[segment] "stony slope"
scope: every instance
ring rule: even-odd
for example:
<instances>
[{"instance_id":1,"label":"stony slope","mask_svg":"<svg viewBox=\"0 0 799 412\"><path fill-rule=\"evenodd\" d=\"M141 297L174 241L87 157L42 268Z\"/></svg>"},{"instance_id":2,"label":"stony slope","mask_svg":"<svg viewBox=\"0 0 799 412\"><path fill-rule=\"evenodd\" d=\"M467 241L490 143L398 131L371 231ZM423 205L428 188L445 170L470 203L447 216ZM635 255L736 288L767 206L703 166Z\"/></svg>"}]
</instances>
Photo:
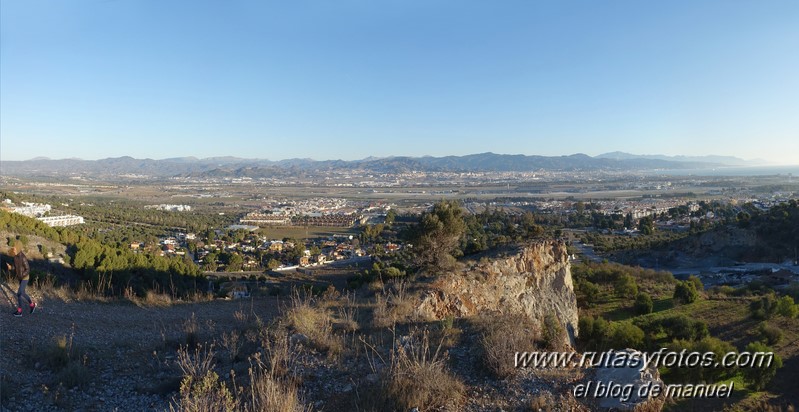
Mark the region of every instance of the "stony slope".
<instances>
[{"instance_id":1,"label":"stony slope","mask_svg":"<svg viewBox=\"0 0 799 412\"><path fill-rule=\"evenodd\" d=\"M41 303L35 313L18 318L11 316L11 307L4 297L0 322L0 369L2 376L2 409L10 411L82 410L110 411L168 410L170 393L178 387L174 371L169 365L177 347L186 342L187 334L183 325L194 316L200 334L219 335L236 323L236 311L256 314L266 320L277 315L278 302L273 298L262 298L251 301L220 301L178 304L167 307L140 307L131 303L65 302L33 295ZM72 342L71 357L84 364L86 373L75 378L86 383L79 389L57 387L58 369L50 364L53 357L51 350L60 336Z\"/></svg>"}]
</instances>

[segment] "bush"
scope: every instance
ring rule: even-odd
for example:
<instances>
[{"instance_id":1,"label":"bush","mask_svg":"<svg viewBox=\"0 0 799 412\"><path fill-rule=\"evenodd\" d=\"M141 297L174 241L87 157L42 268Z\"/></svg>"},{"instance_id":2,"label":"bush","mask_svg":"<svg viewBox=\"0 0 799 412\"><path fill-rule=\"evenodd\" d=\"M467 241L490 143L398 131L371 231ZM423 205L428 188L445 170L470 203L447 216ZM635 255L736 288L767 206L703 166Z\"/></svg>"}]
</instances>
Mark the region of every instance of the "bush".
<instances>
[{"instance_id":1,"label":"bush","mask_svg":"<svg viewBox=\"0 0 799 412\"><path fill-rule=\"evenodd\" d=\"M595 304L599 298L600 292L600 288L595 284L587 280L582 280L577 283L578 290L582 295L583 299L587 306L591 306Z\"/></svg>"},{"instance_id":2,"label":"bush","mask_svg":"<svg viewBox=\"0 0 799 412\"><path fill-rule=\"evenodd\" d=\"M313 305L311 297L303 297L296 291L292 297L290 307L286 314L286 319L291 327L298 333L306 336L314 347L325 352L332 357L338 356L344 349L343 339L333 333L333 321L331 316L326 309Z\"/></svg>"},{"instance_id":3,"label":"bush","mask_svg":"<svg viewBox=\"0 0 799 412\"><path fill-rule=\"evenodd\" d=\"M485 316L479 320L479 327L481 331L481 342L483 357L483 362L486 368L495 376L500 379L508 377L516 372L515 357L515 352L531 352L537 349L533 343L539 339L539 331L537 326L530 318L523 314L498 314L493 316Z\"/></svg>"},{"instance_id":4,"label":"bush","mask_svg":"<svg viewBox=\"0 0 799 412\"><path fill-rule=\"evenodd\" d=\"M704 291L704 286L700 279L695 275L690 275L687 280L693 284L695 289L697 292L702 291Z\"/></svg>"},{"instance_id":5,"label":"bush","mask_svg":"<svg viewBox=\"0 0 799 412\"><path fill-rule=\"evenodd\" d=\"M750 313L753 318L759 320L770 319L773 315L777 313L777 302L773 294L768 294L750 303Z\"/></svg>"},{"instance_id":6,"label":"bush","mask_svg":"<svg viewBox=\"0 0 799 412\"><path fill-rule=\"evenodd\" d=\"M735 366L728 368L723 368L718 365L714 365L709 367L692 367L675 365L669 368L668 377L669 382L680 383L699 383L701 382L712 383L734 375L736 370ZM711 353L715 354L716 360L720 360L728 353L735 352L735 348L731 344L712 337L707 337L699 341L693 342L685 340L673 340L668 346L668 350L678 354L684 350L687 352Z\"/></svg>"},{"instance_id":7,"label":"bush","mask_svg":"<svg viewBox=\"0 0 799 412\"><path fill-rule=\"evenodd\" d=\"M714 352L716 360L721 360L726 354L736 352L735 347L731 344L714 337L707 336L693 344L692 351L702 353ZM735 366L724 368L715 364L713 367L692 368L701 376L698 381L711 382L716 382L733 376L736 370Z\"/></svg>"},{"instance_id":8,"label":"bush","mask_svg":"<svg viewBox=\"0 0 799 412\"><path fill-rule=\"evenodd\" d=\"M701 321L692 319L684 315L679 315L663 319L659 322L663 329L669 339L678 339L694 341L703 339L709 335L707 325Z\"/></svg>"},{"instance_id":9,"label":"bush","mask_svg":"<svg viewBox=\"0 0 799 412\"><path fill-rule=\"evenodd\" d=\"M640 315L652 313L653 309L653 302L651 298L648 294L642 292L637 295L636 300L634 305L634 309L635 313Z\"/></svg>"},{"instance_id":10,"label":"bush","mask_svg":"<svg viewBox=\"0 0 799 412\"><path fill-rule=\"evenodd\" d=\"M419 410L459 410L465 394L465 385L446 369L447 354L441 351L441 343L434 350L430 347L428 331L413 330L406 338L397 340L389 354L389 364L384 368L379 381L373 391L366 391L363 397L358 400L357 410L387 410L408 411L415 408Z\"/></svg>"},{"instance_id":11,"label":"bush","mask_svg":"<svg viewBox=\"0 0 799 412\"><path fill-rule=\"evenodd\" d=\"M690 281L679 281L675 287L673 298L676 303L685 304L693 303L698 297L698 293L696 287L694 283Z\"/></svg>"},{"instance_id":12,"label":"bush","mask_svg":"<svg viewBox=\"0 0 799 412\"><path fill-rule=\"evenodd\" d=\"M392 284L381 293L376 295L376 303L373 315L373 323L375 327L391 327L400 322L408 321L413 319L415 308L413 302L413 298L407 291L406 284L402 282Z\"/></svg>"},{"instance_id":13,"label":"bush","mask_svg":"<svg viewBox=\"0 0 799 412\"><path fill-rule=\"evenodd\" d=\"M64 335L53 338L52 342L41 347L37 346L32 346L29 356L31 362L41 362L48 367L51 371L55 373L58 382L68 388L81 387L87 384L90 380L92 375L89 370L88 365L88 357L86 353L77 349L73 343L74 337L74 331L68 336Z\"/></svg>"},{"instance_id":14,"label":"bush","mask_svg":"<svg viewBox=\"0 0 799 412\"><path fill-rule=\"evenodd\" d=\"M776 313L782 316L789 318L795 318L799 312L799 307L794 303L794 299L789 296L782 296L776 303Z\"/></svg>"},{"instance_id":15,"label":"bush","mask_svg":"<svg viewBox=\"0 0 799 412\"><path fill-rule=\"evenodd\" d=\"M610 328L610 323L601 317L594 318L589 315L579 319L579 341L585 350L594 350L598 351L607 349L606 345Z\"/></svg>"},{"instance_id":16,"label":"bush","mask_svg":"<svg viewBox=\"0 0 799 412\"><path fill-rule=\"evenodd\" d=\"M265 365L257 354L250 362L254 365L249 370L250 384L248 396L239 399L239 403L243 404L240 409L246 411L287 412L302 412L311 410L310 406L306 407L299 399L297 387L286 380L280 378L273 366Z\"/></svg>"},{"instance_id":17,"label":"bush","mask_svg":"<svg viewBox=\"0 0 799 412\"><path fill-rule=\"evenodd\" d=\"M563 349L564 343L568 341L568 337L565 329L562 323L558 317L550 313L544 317L542 328L542 340L543 346L551 350L559 350Z\"/></svg>"},{"instance_id":18,"label":"bush","mask_svg":"<svg viewBox=\"0 0 799 412\"><path fill-rule=\"evenodd\" d=\"M763 390L775 375L777 370L782 367L782 358L778 355L773 353L773 362L765 362L761 365L753 367L742 368L744 381L754 390ZM773 350L763 343L757 342L753 342L746 346L746 352L752 353L761 352L759 353L773 352Z\"/></svg>"},{"instance_id":19,"label":"bush","mask_svg":"<svg viewBox=\"0 0 799 412\"><path fill-rule=\"evenodd\" d=\"M610 340L611 348L618 349L624 349L628 348L639 349L643 349L644 339L644 331L638 327L629 322L617 322L613 324Z\"/></svg>"},{"instance_id":20,"label":"bush","mask_svg":"<svg viewBox=\"0 0 799 412\"><path fill-rule=\"evenodd\" d=\"M617 297L622 298L627 298L632 299L636 296L638 292L638 288L637 284L635 280L632 276L627 274L622 274L614 283L614 290Z\"/></svg>"},{"instance_id":21,"label":"bush","mask_svg":"<svg viewBox=\"0 0 799 412\"><path fill-rule=\"evenodd\" d=\"M774 345L778 343L782 340L783 336L782 330L777 327L770 325L766 321L759 323L758 331L761 341L763 341L768 345Z\"/></svg>"}]
</instances>

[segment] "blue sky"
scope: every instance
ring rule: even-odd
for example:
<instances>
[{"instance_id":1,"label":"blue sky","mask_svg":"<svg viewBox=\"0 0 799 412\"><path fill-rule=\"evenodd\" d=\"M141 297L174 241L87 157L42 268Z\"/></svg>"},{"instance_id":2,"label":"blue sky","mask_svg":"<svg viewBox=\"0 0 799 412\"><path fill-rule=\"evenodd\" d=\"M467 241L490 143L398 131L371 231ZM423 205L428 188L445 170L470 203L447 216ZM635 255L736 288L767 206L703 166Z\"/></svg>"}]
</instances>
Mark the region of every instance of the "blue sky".
<instances>
[{"instance_id":1,"label":"blue sky","mask_svg":"<svg viewBox=\"0 0 799 412\"><path fill-rule=\"evenodd\" d=\"M799 2L793 1L490 1L229 1L81 0L68 1L4 0L0 3L0 160L21 160L37 157L94 159L127 155L140 158L234 156L252 158L358 159L369 156L466 154L484 152L559 155L577 153L593 155L618 150L641 154L717 154L766 159L781 164L799 164Z\"/></svg>"}]
</instances>

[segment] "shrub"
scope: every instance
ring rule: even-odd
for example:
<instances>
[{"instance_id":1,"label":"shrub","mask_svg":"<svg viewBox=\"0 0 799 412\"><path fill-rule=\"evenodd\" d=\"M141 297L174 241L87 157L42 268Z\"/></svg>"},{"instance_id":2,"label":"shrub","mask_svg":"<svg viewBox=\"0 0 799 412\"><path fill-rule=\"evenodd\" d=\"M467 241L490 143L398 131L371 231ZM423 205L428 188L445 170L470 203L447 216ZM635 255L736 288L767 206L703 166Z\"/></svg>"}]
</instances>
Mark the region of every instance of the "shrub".
<instances>
[{"instance_id":1,"label":"shrub","mask_svg":"<svg viewBox=\"0 0 799 412\"><path fill-rule=\"evenodd\" d=\"M278 379L265 372L261 369L255 369L251 368L249 372L250 374L250 395L246 410L250 411L283 412L297 412L310 411L311 407L302 404L299 398L297 388L293 385Z\"/></svg>"},{"instance_id":2,"label":"shrub","mask_svg":"<svg viewBox=\"0 0 799 412\"><path fill-rule=\"evenodd\" d=\"M184 374L180 386L179 399L176 405L170 407L171 411L190 412L233 411L238 409L237 403L233 396L224 383L219 383L219 377L213 369L214 365L213 359L214 355L213 345L206 348L198 346L192 355L187 348L179 348L178 353L178 364Z\"/></svg>"},{"instance_id":3,"label":"shrub","mask_svg":"<svg viewBox=\"0 0 799 412\"><path fill-rule=\"evenodd\" d=\"M774 345L778 343L782 340L783 336L782 330L777 327L770 325L766 321L759 323L758 330L759 335L761 341L763 341L768 345Z\"/></svg>"},{"instance_id":4,"label":"shrub","mask_svg":"<svg viewBox=\"0 0 799 412\"><path fill-rule=\"evenodd\" d=\"M622 298L627 298L632 299L637 295L638 291L638 287L636 282L634 278L630 275L626 274L622 274L614 283L614 290L617 297Z\"/></svg>"},{"instance_id":5,"label":"shrub","mask_svg":"<svg viewBox=\"0 0 799 412\"><path fill-rule=\"evenodd\" d=\"M706 324L701 321L692 319L684 315L680 315L661 319L658 323L663 329L669 339L680 339L693 341L705 338L709 333Z\"/></svg>"},{"instance_id":6,"label":"shrub","mask_svg":"<svg viewBox=\"0 0 799 412\"><path fill-rule=\"evenodd\" d=\"M31 351L29 355L31 362L41 362L48 367L51 371L55 373L58 382L68 388L81 387L90 382L91 374L88 368L88 357L86 353L78 350L74 344L74 329L69 336L65 335L54 337L52 342L41 347L35 345L31 347Z\"/></svg>"},{"instance_id":7,"label":"shrub","mask_svg":"<svg viewBox=\"0 0 799 412\"><path fill-rule=\"evenodd\" d=\"M549 313L543 318L542 331L541 335L543 346L551 350L555 351L563 349L564 343L568 341L568 336L563 324L556 315Z\"/></svg>"},{"instance_id":8,"label":"shrub","mask_svg":"<svg viewBox=\"0 0 799 412\"><path fill-rule=\"evenodd\" d=\"M744 381L754 390L763 390L775 375L777 370L782 367L782 360L780 356L774 353L772 362L765 362L759 366L742 368ZM763 343L757 342L753 342L746 346L746 352L753 353L758 352L762 353L773 352L773 350Z\"/></svg>"},{"instance_id":9,"label":"shrub","mask_svg":"<svg viewBox=\"0 0 799 412\"><path fill-rule=\"evenodd\" d=\"M694 286L694 287L697 292L702 291L704 291L704 286L700 279L695 275L689 275L687 281L691 282Z\"/></svg>"},{"instance_id":10,"label":"shrub","mask_svg":"<svg viewBox=\"0 0 799 412\"><path fill-rule=\"evenodd\" d=\"M603 350L607 349L607 344L610 328L610 323L601 317L594 318L589 315L579 319L579 342L583 345L585 350Z\"/></svg>"},{"instance_id":11,"label":"shrub","mask_svg":"<svg viewBox=\"0 0 799 412\"><path fill-rule=\"evenodd\" d=\"M198 344L199 336L199 326L196 317L195 313L192 313L191 317L183 322L183 330L185 334L185 343L189 346L194 346Z\"/></svg>"},{"instance_id":12,"label":"shrub","mask_svg":"<svg viewBox=\"0 0 799 412\"><path fill-rule=\"evenodd\" d=\"M589 306L594 305L597 301L599 297L600 293L600 288L595 284L587 280L582 280L577 283L578 289L582 296L585 303Z\"/></svg>"},{"instance_id":13,"label":"shrub","mask_svg":"<svg viewBox=\"0 0 799 412\"><path fill-rule=\"evenodd\" d=\"M777 311L777 303L775 298L772 293L767 295L763 296L759 299L751 302L750 305L750 313L753 318L756 319L762 320L771 318Z\"/></svg>"},{"instance_id":14,"label":"shrub","mask_svg":"<svg viewBox=\"0 0 799 412\"><path fill-rule=\"evenodd\" d=\"M642 292L638 294L635 301L634 308L635 313L640 315L643 314L648 314L652 312L653 308L653 302L651 298L648 294Z\"/></svg>"},{"instance_id":15,"label":"shrub","mask_svg":"<svg viewBox=\"0 0 799 412\"><path fill-rule=\"evenodd\" d=\"M498 314L491 316L485 316L479 320L479 326L481 330L481 342L483 357L483 362L487 369L495 376L502 379L516 373L515 352L530 352L536 350L534 342L539 339L539 331L536 325L530 318L523 314Z\"/></svg>"},{"instance_id":16,"label":"shrub","mask_svg":"<svg viewBox=\"0 0 799 412\"><path fill-rule=\"evenodd\" d=\"M325 351L332 357L338 356L344 349L343 339L333 333L333 321L326 309L314 306L311 297L302 297L299 292L295 292L292 297L290 307L286 314L286 319L291 327L298 333L306 336L313 346L320 350Z\"/></svg>"},{"instance_id":17,"label":"shrub","mask_svg":"<svg viewBox=\"0 0 799 412\"><path fill-rule=\"evenodd\" d=\"M299 398L297 387L276 373L277 369L262 362L260 357L257 353L251 360L251 366L249 370L250 386L248 395L245 399L240 401L243 410L247 411L286 412L296 412L311 411L310 406L303 405Z\"/></svg>"},{"instance_id":18,"label":"shrub","mask_svg":"<svg viewBox=\"0 0 799 412\"><path fill-rule=\"evenodd\" d=\"M726 354L736 352L735 347L731 344L714 337L707 336L699 341L695 342L691 350L695 352L704 353L714 352L716 360L721 360ZM736 370L735 366L724 368L717 364L711 367L691 368L700 375L699 381L712 382L716 382L722 379L733 376Z\"/></svg>"},{"instance_id":19,"label":"shrub","mask_svg":"<svg viewBox=\"0 0 799 412\"><path fill-rule=\"evenodd\" d=\"M702 382L711 383L734 376L736 373L736 366L732 366L727 368L721 367L720 362L715 364L704 367L691 367L677 364L669 367L668 377L670 382L681 383L698 383ZM680 353L684 350L687 352L694 352L703 354L710 353L714 353L716 361L723 359L726 354L736 352L734 347L729 343L713 337L706 337L699 341L693 342L685 340L674 340L668 345L668 349L675 353Z\"/></svg>"},{"instance_id":20,"label":"shrub","mask_svg":"<svg viewBox=\"0 0 799 412\"><path fill-rule=\"evenodd\" d=\"M406 283L400 282L385 288L382 294L376 294L376 303L373 315L373 323L375 327L393 327L396 323L409 320L413 318L415 307L414 309L413 301L406 289Z\"/></svg>"},{"instance_id":21,"label":"shrub","mask_svg":"<svg viewBox=\"0 0 799 412\"><path fill-rule=\"evenodd\" d=\"M674 292L673 298L676 303L685 304L693 303L698 297L698 293L696 287L694 283L690 281L681 281L676 284Z\"/></svg>"},{"instance_id":22,"label":"shrub","mask_svg":"<svg viewBox=\"0 0 799 412\"><path fill-rule=\"evenodd\" d=\"M465 389L463 383L446 369L446 355L440 351L441 345L437 347L435 351L431 351L427 330L421 333L413 331L405 343L397 342L391 354L391 364L387 371L385 393L390 404L394 404L392 410L410 410L415 407L421 410L432 410L448 408L459 405L464 397Z\"/></svg>"},{"instance_id":23,"label":"shrub","mask_svg":"<svg viewBox=\"0 0 799 412\"><path fill-rule=\"evenodd\" d=\"M639 349L643 349L644 339L644 331L638 327L629 322L616 322L613 325L610 337L610 344L615 349L623 349L628 348Z\"/></svg>"},{"instance_id":24,"label":"shrub","mask_svg":"<svg viewBox=\"0 0 799 412\"><path fill-rule=\"evenodd\" d=\"M795 318L799 312L799 307L794 303L794 299L790 296L782 296L776 303L776 313L782 316L789 318Z\"/></svg>"}]
</instances>

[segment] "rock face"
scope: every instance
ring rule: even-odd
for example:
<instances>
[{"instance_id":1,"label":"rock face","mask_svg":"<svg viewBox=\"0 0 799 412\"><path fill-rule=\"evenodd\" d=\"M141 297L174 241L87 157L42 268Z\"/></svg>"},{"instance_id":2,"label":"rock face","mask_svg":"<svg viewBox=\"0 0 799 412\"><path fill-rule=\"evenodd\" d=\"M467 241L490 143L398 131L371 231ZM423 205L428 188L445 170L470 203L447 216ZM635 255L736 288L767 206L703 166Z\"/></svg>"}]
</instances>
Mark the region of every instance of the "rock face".
<instances>
[{"instance_id":1,"label":"rock face","mask_svg":"<svg viewBox=\"0 0 799 412\"><path fill-rule=\"evenodd\" d=\"M598 409L605 410L632 411L637 409L657 411L662 409L664 400L662 396L658 398L652 396L652 387L664 388L664 384L661 379L657 367L653 365L644 366L642 353L633 349L625 349L609 355L607 363L593 368L593 378L589 381L591 386L587 391L586 398L593 398ZM621 364L625 366L617 366ZM642 405L646 405L645 409Z\"/></svg>"},{"instance_id":2,"label":"rock face","mask_svg":"<svg viewBox=\"0 0 799 412\"><path fill-rule=\"evenodd\" d=\"M459 272L450 273L437 277L422 295L418 310L418 315L428 319L442 319L448 317L467 317L486 311L497 311L503 313L523 313L538 323L548 314L556 315L568 333L571 347L578 332L578 312L566 246L560 241L541 241L517 249L503 257L484 259L471 267Z\"/></svg>"}]
</instances>

